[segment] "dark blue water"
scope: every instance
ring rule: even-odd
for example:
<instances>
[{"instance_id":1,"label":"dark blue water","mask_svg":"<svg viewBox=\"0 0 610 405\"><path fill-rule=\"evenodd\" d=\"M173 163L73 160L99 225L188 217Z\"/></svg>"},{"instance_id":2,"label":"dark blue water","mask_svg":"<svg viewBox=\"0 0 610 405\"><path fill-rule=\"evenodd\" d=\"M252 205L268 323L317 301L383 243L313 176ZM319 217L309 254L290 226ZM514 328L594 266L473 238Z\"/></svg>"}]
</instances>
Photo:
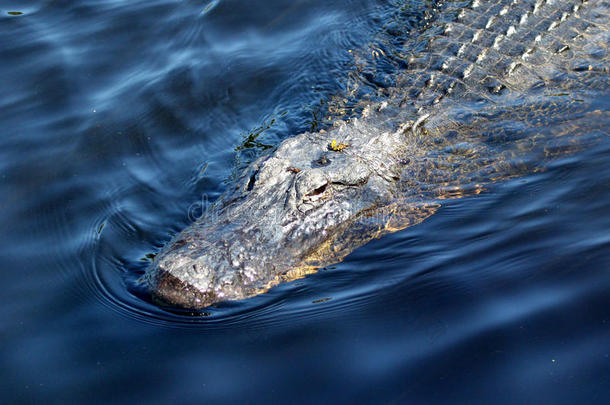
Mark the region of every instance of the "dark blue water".
<instances>
[{"instance_id":1,"label":"dark blue water","mask_svg":"<svg viewBox=\"0 0 610 405\"><path fill-rule=\"evenodd\" d=\"M553 160L541 171L492 185L479 196L447 201L437 213L419 225L372 242L337 265L244 302L222 304L194 317L171 313L157 307L138 293L137 281L158 249L222 192L241 167L287 137L356 113L362 100L375 99L379 82L371 72L391 71L376 58L377 45L415 35L434 14L433 3L394 0L154 1L3 1L0 6L0 242L1 321L0 372L2 402L134 401L141 402L213 402L230 401L433 403L610 403L610 140L606 134L590 147Z\"/></svg>"}]
</instances>

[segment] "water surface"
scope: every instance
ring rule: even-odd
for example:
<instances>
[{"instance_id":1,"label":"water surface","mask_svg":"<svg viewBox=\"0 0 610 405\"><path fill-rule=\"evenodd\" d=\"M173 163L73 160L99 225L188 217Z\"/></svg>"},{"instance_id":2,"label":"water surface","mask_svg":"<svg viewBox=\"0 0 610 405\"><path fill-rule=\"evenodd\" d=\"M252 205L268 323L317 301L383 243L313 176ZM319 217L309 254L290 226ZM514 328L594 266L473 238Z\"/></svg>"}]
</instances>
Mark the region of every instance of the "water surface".
<instances>
[{"instance_id":1,"label":"water surface","mask_svg":"<svg viewBox=\"0 0 610 405\"><path fill-rule=\"evenodd\" d=\"M131 401L144 402L186 401L311 402L324 400L411 403L608 403L610 396L610 139L602 133L590 147L551 161L539 172L494 184L481 195L446 202L436 214L420 224L359 248L343 262L304 279L277 287L266 294L242 302L222 304L192 316L167 311L148 300L136 283L158 250L221 194L240 168L283 139L358 112L361 105L376 98L395 66L384 64L378 49L416 34L434 15L433 4L414 0L288 1L63 1L5 2L0 7L0 202L2 341L0 352L3 402ZM596 107L609 110L610 101L602 96Z\"/></svg>"}]
</instances>

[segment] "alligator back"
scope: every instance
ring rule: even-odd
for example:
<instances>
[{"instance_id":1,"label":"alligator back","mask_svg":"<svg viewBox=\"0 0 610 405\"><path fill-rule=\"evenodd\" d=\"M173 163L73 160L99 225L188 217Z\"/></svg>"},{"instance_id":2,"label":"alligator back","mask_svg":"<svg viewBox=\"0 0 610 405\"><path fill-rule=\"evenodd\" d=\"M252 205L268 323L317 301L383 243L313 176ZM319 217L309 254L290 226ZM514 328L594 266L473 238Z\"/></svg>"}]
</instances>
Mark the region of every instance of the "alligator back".
<instances>
[{"instance_id":1,"label":"alligator back","mask_svg":"<svg viewBox=\"0 0 610 405\"><path fill-rule=\"evenodd\" d=\"M609 4L604 0L557 0L553 1L535 0L492 1L476 0L463 9L447 7L442 19L456 18L430 30L405 45L406 55L401 55L406 65L391 96L404 106L414 105L420 113L431 105L445 104L448 97L453 105L456 100L502 102L493 96L509 93L523 94L544 87L560 90L596 89L606 91L608 87Z\"/></svg>"},{"instance_id":2,"label":"alligator back","mask_svg":"<svg viewBox=\"0 0 610 405\"><path fill-rule=\"evenodd\" d=\"M608 116L607 106L600 106L610 87L610 31L610 4L605 0L575 1L514 0L510 2L475 0L469 7L453 9L451 4L442 14L447 22L426 32L404 45L408 55L399 55L406 63L388 97L389 103L398 107L389 114L401 117L398 121L413 120L406 142L411 163L405 167L401 177L406 198L433 189L437 198L450 198L480 191L485 183L542 169L549 158L584 147L601 133L607 132Z\"/></svg>"}]
</instances>

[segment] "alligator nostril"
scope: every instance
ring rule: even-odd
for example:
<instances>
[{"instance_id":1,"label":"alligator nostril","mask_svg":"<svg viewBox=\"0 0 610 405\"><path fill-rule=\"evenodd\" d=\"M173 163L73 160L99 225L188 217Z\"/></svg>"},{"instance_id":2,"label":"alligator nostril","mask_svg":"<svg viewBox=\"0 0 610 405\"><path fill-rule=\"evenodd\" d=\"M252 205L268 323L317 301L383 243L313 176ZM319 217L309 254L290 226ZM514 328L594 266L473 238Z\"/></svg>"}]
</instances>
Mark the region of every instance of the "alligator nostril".
<instances>
[{"instance_id":1,"label":"alligator nostril","mask_svg":"<svg viewBox=\"0 0 610 405\"><path fill-rule=\"evenodd\" d=\"M327 156L323 155L317 159L313 161L313 167L321 167L328 166L331 162L331 161Z\"/></svg>"}]
</instances>

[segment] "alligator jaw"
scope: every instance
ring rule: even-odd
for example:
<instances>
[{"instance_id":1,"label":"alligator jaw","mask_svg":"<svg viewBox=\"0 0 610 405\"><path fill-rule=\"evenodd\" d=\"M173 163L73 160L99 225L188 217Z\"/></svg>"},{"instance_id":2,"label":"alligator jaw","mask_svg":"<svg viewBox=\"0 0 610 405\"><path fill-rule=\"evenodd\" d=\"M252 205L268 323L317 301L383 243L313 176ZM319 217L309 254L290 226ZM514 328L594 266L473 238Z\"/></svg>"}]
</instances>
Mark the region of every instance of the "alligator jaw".
<instances>
[{"instance_id":1,"label":"alligator jaw","mask_svg":"<svg viewBox=\"0 0 610 405\"><path fill-rule=\"evenodd\" d=\"M153 289L155 297L172 305L185 308L200 309L215 302L216 298L213 294L203 292L198 289L187 282L179 279L168 272L164 270L157 270L154 276L149 282Z\"/></svg>"}]
</instances>

